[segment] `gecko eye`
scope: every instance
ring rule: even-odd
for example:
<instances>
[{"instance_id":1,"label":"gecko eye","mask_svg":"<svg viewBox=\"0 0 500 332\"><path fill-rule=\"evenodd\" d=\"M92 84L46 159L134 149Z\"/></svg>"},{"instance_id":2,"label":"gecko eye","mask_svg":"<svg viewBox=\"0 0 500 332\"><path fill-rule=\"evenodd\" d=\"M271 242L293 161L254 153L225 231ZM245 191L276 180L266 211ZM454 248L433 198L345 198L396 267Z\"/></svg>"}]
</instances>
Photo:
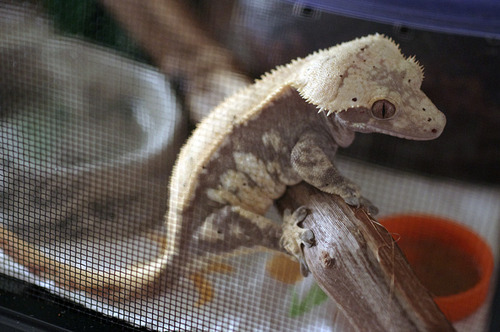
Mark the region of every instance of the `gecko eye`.
<instances>
[{"instance_id":1,"label":"gecko eye","mask_svg":"<svg viewBox=\"0 0 500 332\"><path fill-rule=\"evenodd\" d=\"M396 111L396 109L394 105L390 102L384 99L380 100L378 100L373 103L371 110L373 116L378 119L388 119L394 116Z\"/></svg>"}]
</instances>

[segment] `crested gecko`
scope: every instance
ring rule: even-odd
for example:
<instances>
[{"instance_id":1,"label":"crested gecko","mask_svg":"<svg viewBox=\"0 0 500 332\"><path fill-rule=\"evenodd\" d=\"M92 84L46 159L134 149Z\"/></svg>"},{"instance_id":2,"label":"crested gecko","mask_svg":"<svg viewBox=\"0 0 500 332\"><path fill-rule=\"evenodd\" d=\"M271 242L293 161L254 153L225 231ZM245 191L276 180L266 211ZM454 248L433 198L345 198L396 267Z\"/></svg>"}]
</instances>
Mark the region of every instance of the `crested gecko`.
<instances>
[{"instance_id":1,"label":"crested gecko","mask_svg":"<svg viewBox=\"0 0 500 332\"><path fill-rule=\"evenodd\" d=\"M283 195L287 187L304 181L324 192L340 195L349 205L366 205L371 212L375 210L369 201L362 196L357 185L339 173L333 162L338 147L348 147L352 142L356 133L382 133L408 139L425 140L437 138L443 130L446 122L445 117L420 89L423 78L422 68L414 58L404 58L395 42L382 35L375 34L344 43L315 53L274 70L226 100L212 111L198 126L180 152L171 179L168 211L165 218L168 234L158 258L141 266L114 273L81 270L58 263L49 271L70 274L70 279L82 282L71 284L79 289L132 294L139 292L158 277L162 271L169 271L190 261L198 260L205 253L225 253L241 247L261 246L273 250L284 250L298 258L303 272L307 272L301 249L303 245L311 245L315 235L298 225L308 212L303 208L285 214L283 225L265 218L266 212L276 199ZM48 258L38 258L37 264L50 264Z\"/></svg>"}]
</instances>

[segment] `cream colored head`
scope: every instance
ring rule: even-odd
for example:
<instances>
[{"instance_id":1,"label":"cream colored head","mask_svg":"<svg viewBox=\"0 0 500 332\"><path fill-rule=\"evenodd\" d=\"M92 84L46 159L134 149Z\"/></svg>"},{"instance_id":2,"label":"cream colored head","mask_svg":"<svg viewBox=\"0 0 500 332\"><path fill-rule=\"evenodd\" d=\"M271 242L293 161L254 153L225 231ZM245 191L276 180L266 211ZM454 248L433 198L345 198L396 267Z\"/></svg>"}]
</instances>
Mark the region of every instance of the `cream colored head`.
<instances>
[{"instance_id":1,"label":"cream colored head","mask_svg":"<svg viewBox=\"0 0 500 332\"><path fill-rule=\"evenodd\" d=\"M377 132L410 139L424 140L438 137L443 130L446 122L445 116L440 112L420 89L423 78L422 67L412 58L405 58L395 43L382 35L376 34L351 41L314 54L305 59L292 84L306 101L317 106L320 110L335 114L338 120L353 130L360 132Z\"/></svg>"}]
</instances>

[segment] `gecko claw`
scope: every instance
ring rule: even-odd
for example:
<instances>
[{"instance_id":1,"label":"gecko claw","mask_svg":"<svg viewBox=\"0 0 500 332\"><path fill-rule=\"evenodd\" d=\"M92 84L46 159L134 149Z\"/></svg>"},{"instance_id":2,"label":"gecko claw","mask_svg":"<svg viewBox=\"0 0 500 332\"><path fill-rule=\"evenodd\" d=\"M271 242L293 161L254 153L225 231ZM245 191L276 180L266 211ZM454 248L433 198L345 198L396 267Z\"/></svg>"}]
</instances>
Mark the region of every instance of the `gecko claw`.
<instances>
[{"instance_id":1,"label":"gecko claw","mask_svg":"<svg viewBox=\"0 0 500 332\"><path fill-rule=\"evenodd\" d=\"M307 277L310 273L310 271L307 264L303 258L299 258L300 270L301 274L303 277Z\"/></svg>"},{"instance_id":2,"label":"gecko claw","mask_svg":"<svg viewBox=\"0 0 500 332\"><path fill-rule=\"evenodd\" d=\"M374 216L378 214L379 210L371 201L363 197L361 197L360 200L360 205L363 206L370 215Z\"/></svg>"}]
</instances>

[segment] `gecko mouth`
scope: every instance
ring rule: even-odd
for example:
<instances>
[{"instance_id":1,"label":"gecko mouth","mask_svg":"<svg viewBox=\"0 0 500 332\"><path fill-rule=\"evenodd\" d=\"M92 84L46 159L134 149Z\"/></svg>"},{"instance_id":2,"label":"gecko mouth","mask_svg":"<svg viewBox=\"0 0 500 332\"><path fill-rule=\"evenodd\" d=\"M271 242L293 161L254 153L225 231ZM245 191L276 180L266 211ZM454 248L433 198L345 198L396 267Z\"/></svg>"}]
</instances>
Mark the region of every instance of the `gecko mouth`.
<instances>
[{"instance_id":1,"label":"gecko mouth","mask_svg":"<svg viewBox=\"0 0 500 332\"><path fill-rule=\"evenodd\" d=\"M366 132L378 133L388 135L399 138L406 139L421 141L431 140L437 138L441 135L442 131L435 128L431 128L427 130L416 132L408 131L403 134L399 132L386 129L376 128L367 128Z\"/></svg>"}]
</instances>

